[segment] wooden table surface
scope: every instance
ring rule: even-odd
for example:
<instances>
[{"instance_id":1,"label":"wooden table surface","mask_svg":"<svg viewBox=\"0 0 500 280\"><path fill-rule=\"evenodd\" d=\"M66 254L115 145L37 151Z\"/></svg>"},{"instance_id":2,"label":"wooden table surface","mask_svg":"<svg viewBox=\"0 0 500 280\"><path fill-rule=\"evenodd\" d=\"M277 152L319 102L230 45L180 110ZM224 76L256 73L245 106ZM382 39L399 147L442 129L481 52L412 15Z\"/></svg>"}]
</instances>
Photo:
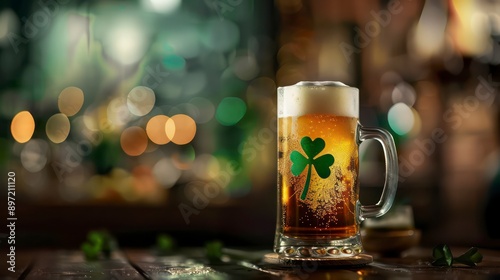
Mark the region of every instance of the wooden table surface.
<instances>
[{"instance_id":1,"label":"wooden table surface","mask_svg":"<svg viewBox=\"0 0 500 280\"><path fill-rule=\"evenodd\" d=\"M204 258L202 249L183 250L175 255L165 256L156 256L150 250L126 249L113 253L111 259L95 261L85 261L82 254L78 251L66 251L62 250L52 251L20 251L16 253L16 265L15 272L8 271L4 264L0 273L0 279L27 279L31 280L60 279L427 279L500 279L500 251L480 249L484 257L483 262L476 267L456 266L451 268L435 267L430 265L431 249L416 248L406 252L402 257L387 258L375 257L375 262L362 267L320 268L311 263L307 263L301 266L290 268L277 267L258 261L237 261L227 260L226 262L210 263ZM459 254L466 249L452 248L453 253Z\"/></svg>"}]
</instances>

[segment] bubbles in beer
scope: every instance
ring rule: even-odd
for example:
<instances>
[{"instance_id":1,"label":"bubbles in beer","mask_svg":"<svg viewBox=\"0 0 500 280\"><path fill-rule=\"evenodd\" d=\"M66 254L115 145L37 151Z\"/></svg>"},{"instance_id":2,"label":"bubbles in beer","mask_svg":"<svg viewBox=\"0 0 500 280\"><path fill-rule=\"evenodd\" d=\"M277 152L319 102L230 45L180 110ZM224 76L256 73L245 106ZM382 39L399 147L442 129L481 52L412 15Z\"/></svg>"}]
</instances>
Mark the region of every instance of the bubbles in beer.
<instances>
[{"instance_id":1,"label":"bubbles in beer","mask_svg":"<svg viewBox=\"0 0 500 280\"><path fill-rule=\"evenodd\" d=\"M283 206L285 234L292 236L323 236L327 235L332 238L343 238L354 235L357 229L355 214L355 207L358 195L357 184L358 160L357 162L358 150L355 138L357 118L338 116L327 114L313 114L297 117L279 118L279 151L278 166L280 175L281 201ZM309 190L305 199L300 199L306 180L306 170L297 176L291 175L290 164L290 155L293 150L303 153L300 143L300 139L305 136L309 136L313 140L319 137L325 140L325 148L315 158L319 157L325 154L332 154L335 158L335 163L330 167L331 175L324 179L319 176L313 167L311 175Z\"/></svg>"}]
</instances>

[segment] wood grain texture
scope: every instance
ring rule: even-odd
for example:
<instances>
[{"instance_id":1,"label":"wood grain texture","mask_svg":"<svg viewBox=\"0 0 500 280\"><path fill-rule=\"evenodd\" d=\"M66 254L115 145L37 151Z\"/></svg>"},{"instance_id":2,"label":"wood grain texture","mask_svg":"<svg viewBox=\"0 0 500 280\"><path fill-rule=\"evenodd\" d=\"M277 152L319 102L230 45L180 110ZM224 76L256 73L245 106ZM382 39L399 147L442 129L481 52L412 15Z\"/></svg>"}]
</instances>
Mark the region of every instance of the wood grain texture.
<instances>
[{"instance_id":1,"label":"wood grain texture","mask_svg":"<svg viewBox=\"0 0 500 280\"><path fill-rule=\"evenodd\" d=\"M261 271L254 268L247 267L237 262L232 261L212 263L208 262L203 256L203 250L185 250L179 254L168 256L156 256L150 252L142 250L129 250L124 252L131 262L137 265L138 269L144 271L149 279L242 279L276 279L277 275L270 272Z\"/></svg>"},{"instance_id":2,"label":"wood grain texture","mask_svg":"<svg viewBox=\"0 0 500 280\"><path fill-rule=\"evenodd\" d=\"M78 251L46 251L38 253L36 260L31 270L25 279L32 280L76 279L107 279L112 280L129 279L133 280L140 279L145 279L136 269L132 267L121 253L114 253L110 260L86 261L82 253Z\"/></svg>"},{"instance_id":3,"label":"wood grain texture","mask_svg":"<svg viewBox=\"0 0 500 280\"><path fill-rule=\"evenodd\" d=\"M374 257L374 262L362 267L345 267L325 268L310 261L291 266L276 265L257 260L251 261L223 258L224 261L210 262L204 257L204 251L201 247L195 249L182 249L169 256L159 256L150 250L139 249L114 252L110 260L86 261L80 251L35 251L17 252L15 273L6 273L6 267L0 275L0 279L26 279L30 280L61 279L125 279L240 279L382 279L495 279L500 278L500 251L480 249L484 257L482 262L476 267L469 267L455 264L452 268L444 267L435 267L431 265L431 248L415 248L408 251L401 257ZM241 252L247 256L255 256L256 251L248 250L232 250ZM453 253L458 255L465 252L466 248L452 248ZM33 259L33 266L29 266Z\"/></svg>"}]
</instances>

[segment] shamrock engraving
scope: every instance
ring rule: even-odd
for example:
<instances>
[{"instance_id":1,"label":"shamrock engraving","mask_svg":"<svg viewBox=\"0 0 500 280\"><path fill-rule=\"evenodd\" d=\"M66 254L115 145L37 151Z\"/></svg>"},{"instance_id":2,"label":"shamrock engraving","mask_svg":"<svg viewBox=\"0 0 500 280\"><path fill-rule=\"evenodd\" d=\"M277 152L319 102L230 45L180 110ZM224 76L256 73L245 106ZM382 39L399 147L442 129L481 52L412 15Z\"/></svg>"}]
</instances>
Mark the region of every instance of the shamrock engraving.
<instances>
[{"instance_id":1,"label":"shamrock engraving","mask_svg":"<svg viewBox=\"0 0 500 280\"><path fill-rule=\"evenodd\" d=\"M291 171L294 176L299 176L304 170L307 165L308 167L306 181L300 198L302 201L306 199L311 177L311 170L313 165L318 175L323 179L328 178L331 172L329 167L334 164L334 157L330 154L326 154L314 159L325 147L325 141L321 138L317 138L313 141L310 137L306 136L300 140L301 146L307 157L304 157L301 153L296 150L292 151L290 155L290 158L292 162Z\"/></svg>"}]
</instances>

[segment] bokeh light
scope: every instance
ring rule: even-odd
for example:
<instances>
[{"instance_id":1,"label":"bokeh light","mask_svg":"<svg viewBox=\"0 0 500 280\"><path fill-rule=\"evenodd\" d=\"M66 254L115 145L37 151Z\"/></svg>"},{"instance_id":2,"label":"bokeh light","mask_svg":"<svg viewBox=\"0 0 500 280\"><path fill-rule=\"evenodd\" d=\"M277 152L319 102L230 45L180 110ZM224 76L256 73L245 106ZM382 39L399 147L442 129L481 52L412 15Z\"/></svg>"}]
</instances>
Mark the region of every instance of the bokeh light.
<instances>
[{"instance_id":1,"label":"bokeh light","mask_svg":"<svg viewBox=\"0 0 500 280\"><path fill-rule=\"evenodd\" d=\"M397 103L390 108L388 112L388 121L391 129L399 135L404 135L411 131L415 123L414 114L411 108L404 103Z\"/></svg>"},{"instance_id":2,"label":"bokeh light","mask_svg":"<svg viewBox=\"0 0 500 280\"><path fill-rule=\"evenodd\" d=\"M114 191L120 194L122 198L128 201L135 201L139 199L139 198L135 193L134 189L132 187L132 183L133 179L129 171L119 168L113 168L111 172L110 181L115 183L111 185Z\"/></svg>"},{"instance_id":3,"label":"bokeh light","mask_svg":"<svg viewBox=\"0 0 500 280\"><path fill-rule=\"evenodd\" d=\"M131 113L137 116L143 116L147 114L151 111L154 106L155 102L155 95L152 89L144 86L139 86L132 89L129 93L127 97L127 106Z\"/></svg>"},{"instance_id":4,"label":"bokeh light","mask_svg":"<svg viewBox=\"0 0 500 280\"><path fill-rule=\"evenodd\" d=\"M209 154L202 154L197 156L193 164L192 170L197 178L204 180L211 180L215 178L219 173L221 168L219 162L217 158Z\"/></svg>"},{"instance_id":5,"label":"bokeh light","mask_svg":"<svg viewBox=\"0 0 500 280\"><path fill-rule=\"evenodd\" d=\"M414 118L414 123L412 128L409 133L411 137L412 136L416 136L419 135L419 134L422 129L422 121L420 115L417 110L416 110L413 108L411 108Z\"/></svg>"},{"instance_id":6,"label":"bokeh light","mask_svg":"<svg viewBox=\"0 0 500 280\"><path fill-rule=\"evenodd\" d=\"M103 140L103 136L101 132L97 131L93 131L88 128L85 123L85 116L79 116L71 120L72 134L78 138L82 139L86 142L93 144L93 145L97 145Z\"/></svg>"},{"instance_id":7,"label":"bokeh light","mask_svg":"<svg viewBox=\"0 0 500 280\"><path fill-rule=\"evenodd\" d=\"M383 86L392 86L402 82L403 78L401 76L398 72L392 71L391 72L390 70L383 73L380 78L380 84Z\"/></svg>"},{"instance_id":8,"label":"bokeh light","mask_svg":"<svg viewBox=\"0 0 500 280\"><path fill-rule=\"evenodd\" d=\"M133 168L131 173L132 175L132 183L137 195L143 199L149 200L151 202L157 201L162 199L158 192L158 185L156 180L153 175L151 167L147 165L138 165Z\"/></svg>"},{"instance_id":9,"label":"bokeh light","mask_svg":"<svg viewBox=\"0 0 500 280\"><path fill-rule=\"evenodd\" d=\"M17 33L18 31L18 20L16 14L10 9L6 9L0 12L0 43L7 42L9 37L8 35L10 31L12 33Z\"/></svg>"},{"instance_id":10,"label":"bokeh light","mask_svg":"<svg viewBox=\"0 0 500 280\"><path fill-rule=\"evenodd\" d=\"M242 80L248 81L256 77L259 72L259 68L255 56L251 53L245 53L237 56L233 61L231 66L233 71L236 76Z\"/></svg>"},{"instance_id":11,"label":"bokeh light","mask_svg":"<svg viewBox=\"0 0 500 280\"><path fill-rule=\"evenodd\" d=\"M399 82L394 88L392 92L392 102L395 103L404 103L410 107L414 105L416 100L416 93L414 88L409 84L405 82Z\"/></svg>"},{"instance_id":12,"label":"bokeh light","mask_svg":"<svg viewBox=\"0 0 500 280\"><path fill-rule=\"evenodd\" d=\"M124 98L118 97L111 100L105 110L105 114L102 113L103 106L100 107L97 112L99 118L98 122L100 127L102 127L104 122L107 122L111 127L111 125L118 128L122 128L125 125L134 117L131 113L129 109L128 105Z\"/></svg>"},{"instance_id":13,"label":"bokeh light","mask_svg":"<svg viewBox=\"0 0 500 280\"><path fill-rule=\"evenodd\" d=\"M195 121L189 116L184 114L177 114L168 119L165 126L166 133L168 138L174 143L179 145L183 145L187 144L192 141L196 134L196 130L197 130Z\"/></svg>"},{"instance_id":14,"label":"bokeh light","mask_svg":"<svg viewBox=\"0 0 500 280\"><path fill-rule=\"evenodd\" d=\"M186 62L184 58L180 56L176 55L167 55L162 61L165 68L169 70L178 71L184 69Z\"/></svg>"},{"instance_id":15,"label":"bokeh light","mask_svg":"<svg viewBox=\"0 0 500 280\"><path fill-rule=\"evenodd\" d=\"M34 119L30 112L26 111L22 111L15 115L11 123L11 133L13 137L17 142L21 143L25 143L29 141L33 135L35 128L35 124Z\"/></svg>"},{"instance_id":16,"label":"bokeh light","mask_svg":"<svg viewBox=\"0 0 500 280\"><path fill-rule=\"evenodd\" d=\"M197 108L198 115L197 113L197 115L193 117L196 123L201 124L206 123L213 119L215 112L215 107L211 101L205 98L201 97L195 97L188 102L193 105Z\"/></svg>"},{"instance_id":17,"label":"bokeh light","mask_svg":"<svg viewBox=\"0 0 500 280\"><path fill-rule=\"evenodd\" d=\"M182 172L175 166L170 158L162 158L154 165L153 170L153 174L160 185L166 188L170 188L170 187L174 186L181 176Z\"/></svg>"},{"instance_id":18,"label":"bokeh light","mask_svg":"<svg viewBox=\"0 0 500 280\"><path fill-rule=\"evenodd\" d=\"M127 128L122 132L120 139L120 143L123 150L127 155L132 156L138 156L144 153L147 147L148 143L148 138L146 132L141 127L135 126Z\"/></svg>"},{"instance_id":19,"label":"bokeh light","mask_svg":"<svg viewBox=\"0 0 500 280\"><path fill-rule=\"evenodd\" d=\"M165 37L161 41L163 47L167 46L171 46L173 50L169 50L169 53L174 52L179 55L187 59L197 57L202 49L200 39L200 34L198 29L191 22L193 21L188 19L183 18L187 21L176 27L176 32L166 32L161 35Z\"/></svg>"},{"instance_id":20,"label":"bokeh light","mask_svg":"<svg viewBox=\"0 0 500 280\"><path fill-rule=\"evenodd\" d=\"M452 20L454 24L452 24L449 33L453 36L454 42L454 47L458 49L462 53L474 56L479 56L485 53L491 45L490 46L491 38L491 32L490 28L491 20L489 16L490 11L486 11L478 1L450 1L450 8L453 12L453 16ZM496 12L491 12L491 14L495 14L499 11L497 9Z\"/></svg>"},{"instance_id":21,"label":"bokeh light","mask_svg":"<svg viewBox=\"0 0 500 280\"><path fill-rule=\"evenodd\" d=\"M39 139L33 139L27 143L23 148L20 155L21 163L24 168L31 173L35 173L40 171L44 168L48 161L49 147L48 143L43 140Z\"/></svg>"},{"instance_id":22,"label":"bokeh light","mask_svg":"<svg viewBox=\"0 0 500 280\"><path fill-rule=\"evenodd\" d=\"M175 12L181 5L182 1L180 0L142 0L142 3L143 7L149 10L161 13L168 14Z\"/></svg>"},{"instance_id":23,"label":"bokeh light","mask_svg":"<svg viewBox=\"0 0 500 280\"><path fill-rule=\"evenodd\" d=\"M9 31L10 19L10 10L4 10L0 12L0 40L3 40L7 35Z\"/></svg>"},{"instance_id":24,"label":"bokeh light","mask_svg":"<svg viewBox=\"0 0 500 280\"><path fill-rule=\"evenodd\" d=\"M105 182L104 176L98 175L94 175L89 178L85 185L89 190L91 194L94 199L99 199L103 197L107 186L105 185L106 181Z\"/></svg>"},{"instance_id":25,"label":"bokeh light","mask_svg":"<svg viewBox=\"0 0 500 280\"><path fill-rule=\"evenodd\" d=\"M76 87L68 87L61 91L58 100L58 107L60 112L68 116L72 116L78 113L83 105L84 101L84 96L83 92L80 88Z\"/></svg>"},{"instance_id":26,"label":"bokeh light","mask_svg":"<svg viewBox=\"0 0 500 280\"><path fill-rule=\"evenodd\" d=\"M246 112L246 105L244 101L239 98L235 97L225 97L220 103L217 109L216 114L216 118L220 124L227 126L232 126L239 122L244 116Z\"/></svg>"},{"instance_id":27,"label":"bokeh light","mask_svg":"<svg viewBox=\"0 0 500 280\"><path fill-rule=\"evenodd\" d=\"M106 176L96 175L92 176L88 179L84 185L84 187L90 191L92 197L96 199L105 199L110 198L115 199L118 197L120 197L127 201L135 201L139 199L132 187L132 177L128 171L121 168L114 167Z\"/></svg>"},{"instance_id":28,"label":"bokeh light","mask_svg":"<svg viewBox=\"0 0 500 280\"><path fill-rule=\"evenodd\" d=\"M83 116L83 122L86 128L94 132L99 130L99 126L97 118L98 111L96 107L91 106L86 109Z\"/></svg>"},{"instance_id":29,"label":"bokeh light","mask_svg":"<svg viewBox=\"0 0 500 280\"><path fill-rule=\"evenodd\" d=\"M448 19L447 18L447 12L444 4L438 1L426 1L424 5L420 19L414 29L412 36L407 37L411 41L408 45L412 54L422 58L428 58L438 54L444 49L445 43L446 27Z\"/></svg>"},{"instance_id":30,"label":"bokeh light","mask_svg":"<svg viewBox=\"0 0 500 280\"><path fill-rule=\"evenodd\" d=\"M86 39L90 39L87 37L92 21L88 15L80 14L75 12L71 12L67 14L67 18L61 19L57 19L55 23L56 26L51 32L60 34L60 29L63 25L67 33L67 42L70 47L70 49L74 56L79 56L74 52L78 52L79 47L86 43ZM67 45L58 44L58 48L65 48Z\"/></svg>"},{"instance_id":31,"label":"bokeh light","mask_svg":"<svg viewBox=\"0 0 500 280\"><path fill-rule=\"evenodd\" d=\"M125 19L120 19L109 24L111 25L106 27L106 35L103 36L103 46L106 54L114 60L124 65L128 65L136 63L142 58L147 50L147 44L148 44L145 31L138 19L133 20L129 18Z\"/></svg>"},{"instance_id":32,"label":"bokeh light","mask_svg":"<svg viewBox=\"0 0 500 280\"><path fill-rule=\"evenodd\" d=\"M211 50L223 52L228 51L232 49L236 46L239 41L240 33L238 28L236 24L231 21L227 19L223 20L217 19L219 18L215 18L208 21L205 28L206 28L202 42Z\"/></svg>"},{"instance_id":33,"label":"bokeh light","mask_svg":"<svg viewBox=\"0 0 500 280\"><path fill-rule=\"evenodd\" d=\"M166 122L170 118L164 115L158 115L153 117L148 121L148 122L146 126L146 131L149 138L153 143L160 145L166 144L171 141L170 140L167 136L165 126L166 128Z\"/></svg>"},{"instance_id":34,"label":"bokeh light","mask_svg":"<svg viewBox=\"0 0 500 280\"><path fill-rule=\"evenodd\" d=\"M65 114L59 113L54 115L49 118L46 124L46 132L47 136L52 142L57 144L65 141L69 134L71 125L68 118Z\"/></svg>"}]
</instances>

